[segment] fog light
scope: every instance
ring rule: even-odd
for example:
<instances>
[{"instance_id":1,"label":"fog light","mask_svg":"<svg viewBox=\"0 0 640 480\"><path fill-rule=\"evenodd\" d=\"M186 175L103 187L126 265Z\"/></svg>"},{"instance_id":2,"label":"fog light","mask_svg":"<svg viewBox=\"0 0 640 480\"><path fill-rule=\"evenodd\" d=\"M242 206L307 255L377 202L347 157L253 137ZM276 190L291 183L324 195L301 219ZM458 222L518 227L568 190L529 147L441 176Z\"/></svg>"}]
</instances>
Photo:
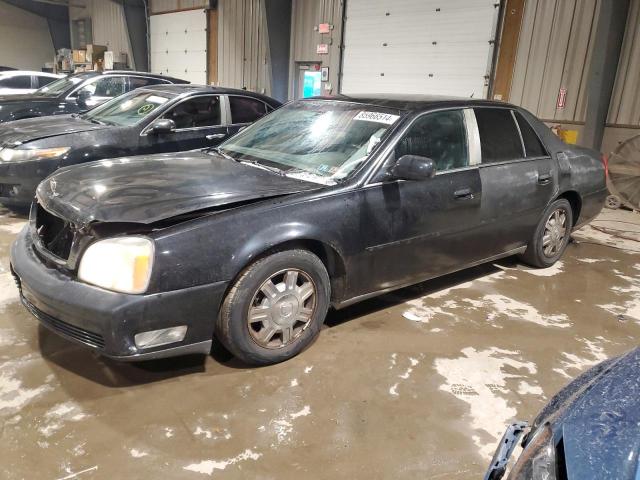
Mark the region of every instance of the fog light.
<instances>
[{"instance_id":1,"label":"fog light","mask_svg":"<svg viewBox=\"0 0 640 480\"><path fill-rule=\"evenodd\" d=\"M135 343L138 348L147 348L155 346L159 346L182 341L185 337L187 330L187 326L179 326L170 328L150 331L139 333L134 336Z\"/></svg>"}]
</instances>

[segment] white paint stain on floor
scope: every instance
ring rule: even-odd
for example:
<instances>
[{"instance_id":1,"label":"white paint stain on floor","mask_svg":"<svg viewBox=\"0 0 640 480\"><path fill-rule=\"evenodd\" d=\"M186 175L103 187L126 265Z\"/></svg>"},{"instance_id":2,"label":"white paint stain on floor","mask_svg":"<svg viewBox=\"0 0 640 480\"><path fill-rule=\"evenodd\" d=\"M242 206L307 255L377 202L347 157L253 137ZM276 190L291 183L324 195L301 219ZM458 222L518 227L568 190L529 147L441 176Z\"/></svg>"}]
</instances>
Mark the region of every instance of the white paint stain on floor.
<instances>
[{"instance_id":1,"label":"white paint stain on floor","mask_svg":"<svg viewBox=\"0 0 640 480\"><path fill-rule=\"evenodd\" d=\"M148 452L142 450L138 450L138 449L133 448L129 450L131 457L136 458L141 458L149 455Z\"/></svg>"},{"instance_id":2,"label":"white paint stain on floor","mask_svg":"<svg viewBox=\"0 0 640 480\"><path fill-rule=\"evenodd\" d=\"M34 400L44 394L53 390L52 386L45 382L36 385L32 387L24 386L22 379L21 370L40 357L35 354L30 354L12 359L0 364L0 414L5 415L15 414L23 409Z\"/></svg>"},{"instance_id":3,"label":"white paint stain on floor","mask_svg":"<svg viewBox=\"0 0 640 480\"><path fill-rule=\"evenodd\" d=\"M20 221L16 222L0 224L0 231L16 235L19 233L28 222L24 221Z\"/></svg>"},{"instance_id":4,"label":"white paint stain on floor","mask_svg":"<svg viewBox=\"0 0 640 480\"><path fill-rule=\"evenodd\" d=\"M596 306L615 315L620 315L632 318L637 321L640 321L640 278L636 277L632 277L624 274L620 271L614 268L613 273L622 281L626 282L624 286L616 286L610 287L610 290L628 298L623 301L622 299L619 303L611 303L598 305ZM638 268L637 264L634 268Z\"/></svg>"},{"instance_id":5,"label":"white paint stain on floor","mask_svg":"<svg viewBox=\"0 0 640 480\"><path fill-rule=\"evenodd\" d=\"M3 312L8 305L19 301L19 293L17 287L13 278L10 272L2 272L0 275L0 313Z\"/></svg>"},{"instance_id":6,"label":"white paint stain on floor","mask_svg":"<svg viewBox=\"0 0 640 480\"><path fill-rule=\"evenodd\" d=\"M519 352L500 349L495 347L483 350L468 347L462 350L462 356L455 358L440 358L435 360L435 367L438 373L445 378L445 383L440 388L468 404L471 427L474 431L472 438L481 456L490 459L503 432L505 427L516 415L516 408L508 403L504 396L509 393L507 386L507 379L519 379L531 382L530 377L537 372L536 364L521 359ZM527 388L535 388L537 385L531 385Z\"/></svg>"},{"instance_id":7,"label":"white paint stain on floor","mask_svg":"<svg viewBox=\"0 0 640 480\"><path fill-rule=\"evenodd\" d=\"M533 275L541 277L549 277L557 275L563 272L564 266L562 261L558 261L553 265L549 267L545 268L534 268L522 267L517 270Z\"/></svg>"},{"instance_id":8,"label":"white paint stain on floor","mask_svg":"<svg viewBox=\"0 0 640 480\"><path fill-rule=\"evenodd\" d=\"M487 318L491 321L506 318L510 320L521 320L537 324L546 327L552 327L567 328L571 326L571 322L566 314L541 314L533 305L498 294L490 294L484 296L481 304L475 303L471 303L475 307L481 306L490 310Z\"/></svg>"},{"instance_id":9,"label":"white paint stain on floor","mask_svg":"<svg viewBox=\"0 0 640 480\"><path fill-rule=\"evenodd\" d=\"M595 365L607 359L608 357L604 350L602 344L608 341L603 337L599 336L592 340L584 338L578 340L585 346L576 353L562 352L562 358L560 361L560 366L552 370L568 379L572 379L582 372Z\"/></svg>"},{"instance_id":10,"label":"white paint stain on floor","mask_svg":"<svg viewBox=\"0 0 640 480\"><path fill-rule=\"evenodd\" d=\"M211 476L215 470L224 470L228 467L244 461L251 460L255 461L262 457L262 453L257 453L250 449L246 449L245 451L233 457L222 460L206 460L183 467L186 470L208 475Z\"/></svg>"},{"instance_id":11,"label":"white paint stain on floor","mask_svg":"<svg viewBox=\"0 0 640 480\"><path fill-rule=\"evenodd\" d=\"M37 430L45 437L49 437L64 427L67 422L79 422L87 418L89 416L84 413L79 405L72 401L68 401L56 405L48 410L44 415L42 420L44 424Z\"/></svg>"}]
</instances>

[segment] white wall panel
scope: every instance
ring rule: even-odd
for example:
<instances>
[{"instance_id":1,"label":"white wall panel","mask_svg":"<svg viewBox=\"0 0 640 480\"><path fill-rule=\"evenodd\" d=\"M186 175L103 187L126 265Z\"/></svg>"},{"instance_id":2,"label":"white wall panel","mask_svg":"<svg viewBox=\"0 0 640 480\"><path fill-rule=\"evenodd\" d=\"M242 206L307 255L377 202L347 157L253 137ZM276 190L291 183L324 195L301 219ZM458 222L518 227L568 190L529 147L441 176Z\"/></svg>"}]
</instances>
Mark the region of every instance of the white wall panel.
<instances>
[{"instance_id":1,"label":"white wall panel","mask_svg":"<svg viewBox=\"0 0 640 480\"><path fill-rule=\"evenodd\" d=\"M190 10L180 12L154 15L150 16L151 71L188 80L193 83L206 84L207 58L207 26L206 10Z\"/></svg>"},{"instance_id":2,"label":"white wall panel","mask_svg":"<svg viewBox=\"0 0 640 480\"><path fill-rule=\"evenodd\" d=\"M52 62L54 58L54 49L47 22L45 18L25 11L19 8L0 1L0 65L29 70L39 70L43 67L45 62Z\"/></svg>"},{"instance_id":3,"label":"white wall panel","mask_svg":"<svg viewBox=\"0 0 640 480\"><path fill-rule=\"evenodd\" d=\"M395 92L484 97L493 49L491 42L494 38L497 11L492 0L349 0L347 4L342 93L391 93Z\"/></svg>"}]
</instances>

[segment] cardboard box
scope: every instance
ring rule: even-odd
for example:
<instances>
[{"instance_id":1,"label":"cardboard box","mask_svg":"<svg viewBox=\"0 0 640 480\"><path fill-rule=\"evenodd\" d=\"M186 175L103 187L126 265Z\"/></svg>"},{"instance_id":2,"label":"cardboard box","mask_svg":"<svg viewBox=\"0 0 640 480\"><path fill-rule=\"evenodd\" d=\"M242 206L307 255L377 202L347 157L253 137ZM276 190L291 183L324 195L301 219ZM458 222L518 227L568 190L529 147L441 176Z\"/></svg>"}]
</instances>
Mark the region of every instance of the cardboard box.
<instances>
[{"instance_id":1,"label":"cardboard box","mask_svg":"<svg viewBox=\"0 0 640 480\"><path fill-rule=\"evenodd\" d=\"M121 53L117 54L111 51L106 51L104 54L104 60L103 64L105 70L112 70L118 68L118 69L122 68L122 65L126 66L127 62L127 53Z\"/></svg>"},{"instance_id":2,"label":"cardboard box","mask_svg":"<svg viewBox=\"0 0 640 480\"><path fill-rule=\"evenodd\" d=\"M107 50L106 46L91 44L86 45L86 60L88 63L95 64L99 60L104 58L104 54Z\"/></svg>"},{"instance_id":3,"label":"cardboard box","mask_svg":"<svg viewBox=\"0 0 640 480\"><path fill-rule=\"evenodd\" d=\"M85 63L86 61L86 51L84 50L73 50L72 53L73 62L76 63Z\"/></svg>"}]
</instances>

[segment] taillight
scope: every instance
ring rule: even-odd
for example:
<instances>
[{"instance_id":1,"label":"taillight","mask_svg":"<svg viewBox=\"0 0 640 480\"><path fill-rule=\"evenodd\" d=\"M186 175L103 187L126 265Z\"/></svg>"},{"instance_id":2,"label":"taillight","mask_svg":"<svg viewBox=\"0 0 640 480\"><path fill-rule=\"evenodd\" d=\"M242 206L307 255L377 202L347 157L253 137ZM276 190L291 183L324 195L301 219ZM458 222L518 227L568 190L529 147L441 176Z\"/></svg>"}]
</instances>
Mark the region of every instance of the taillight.
<instances>
[{"instance_id":1,"label":"taillight","mask_svg":"<svg viewBox=\"0 0 640 480\"><path fill-rule=\"evenodd\" d=\"M608 162L609 160L608 155L604 154L602 154L601 159L602 162L605 170L605 176L607 179L609 175L608 166Z\"/></svg>"}]
</instances>

